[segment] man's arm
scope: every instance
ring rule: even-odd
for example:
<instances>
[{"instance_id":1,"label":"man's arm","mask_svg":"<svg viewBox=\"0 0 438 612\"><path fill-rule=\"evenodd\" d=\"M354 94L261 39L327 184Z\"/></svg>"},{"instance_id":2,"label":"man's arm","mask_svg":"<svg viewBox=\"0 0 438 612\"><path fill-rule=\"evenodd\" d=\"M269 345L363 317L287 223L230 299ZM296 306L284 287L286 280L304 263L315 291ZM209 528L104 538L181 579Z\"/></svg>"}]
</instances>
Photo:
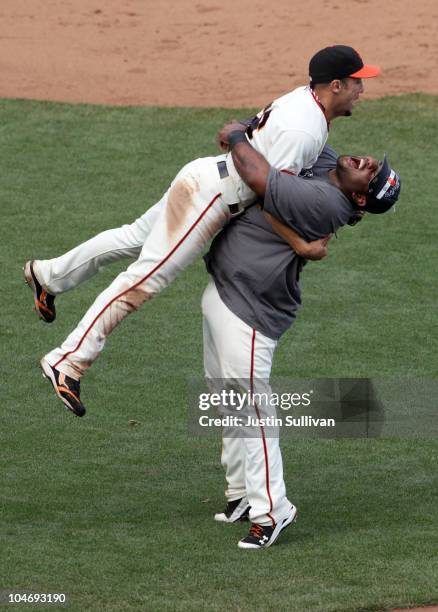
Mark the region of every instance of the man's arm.
<instances>
[{"instance_id":1,"label":"man's arm","mask_svg":"<svg viewBox=\"0 0 438 612\"><path fill-rule=\"evenodd\" d=\"M319 239L309 242L307 242L302 238L293 230L289 227L276 219L271 215L264 211L264 216L272 226L276 233L280 235L293 249L299 256L309 260L319 260L328 255L328 243L332 236L331 234L321 239Z\"/></svg>"},{"instance_id":2,"label":"man's arm","mask_svg":"<svg viewBox=\"0 0 438 612\"><path fill-rule=\"evenodd\" d=\"M223 126L218 135L218 140L222 149L231 151L236 170L248 186L259 196L263 198L265 194L268 176L270 171L270 166L263 156L253 149L246 139L245 134L245 128L240 122L233 122ZM330 236L310 242L306 241L293 230L267 213L264 213L266 218L275 230L293 249L301 257L312 260L319 260L327 255L327 244Z\"/></svg>"},{"instance_id":3,"label":"man's arm","mask_svg":"<svg viewBox=\"0 0 438 612\"><path fill-rule=\"evenodd\" d=\"M221 149L231 151L235 167L237 171L247 185L259 196L263 198L265 193L268 175L270 170L270 166L263 156L253 149L249 143L245 135L246 127L239 122L235 121L224 126L218 133L218 139Z\"/></svg>"}]
</instances>

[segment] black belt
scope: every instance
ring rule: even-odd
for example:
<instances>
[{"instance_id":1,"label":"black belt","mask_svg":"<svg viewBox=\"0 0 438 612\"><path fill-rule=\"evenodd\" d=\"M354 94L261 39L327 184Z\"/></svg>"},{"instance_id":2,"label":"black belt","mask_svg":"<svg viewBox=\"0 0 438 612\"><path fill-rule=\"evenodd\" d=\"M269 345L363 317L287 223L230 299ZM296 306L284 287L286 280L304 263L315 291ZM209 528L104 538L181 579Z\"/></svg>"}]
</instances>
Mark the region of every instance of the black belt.
<instances>
[{"instance_id":1,"label":"black belt","mask_svg":"<svg viewBox=\"0 0 438 612\"><path fill-rule=\"evenodd\" d=\"M226 162L222 160L217 162L218 172L219 170L219 175L221 179L227 178L229 175ZM230 212L231 215L236 215L239 211L239 204L237 203L235 204L228 205Z\"/></svg>"},{"instance_id":2,"label":"black belt","mask_svg":"<svg viewBox=\"0 0 438 612\"><path fill-rule=\"evenodd\" d=\"M224 161L218 161L217 164L218 169L219 173L221 179L227 178L229 175L228 169L227 168L226 161L222 160Z\"/></svg>"}]
</instances>

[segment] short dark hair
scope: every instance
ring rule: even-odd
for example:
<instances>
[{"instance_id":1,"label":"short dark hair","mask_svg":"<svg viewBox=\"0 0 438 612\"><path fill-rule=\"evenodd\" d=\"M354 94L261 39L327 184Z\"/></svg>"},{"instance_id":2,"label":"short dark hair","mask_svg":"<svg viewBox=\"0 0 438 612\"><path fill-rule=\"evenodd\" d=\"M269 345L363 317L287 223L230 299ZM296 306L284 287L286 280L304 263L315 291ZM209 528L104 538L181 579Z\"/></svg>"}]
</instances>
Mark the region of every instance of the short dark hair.
<instances>
[{"instance_id":1,"label":"short dark hair","mask_svg":"<svg viewBox=\"0 0 438 612\"><path fill-rule=\"evenodd\" d=\"M316 86L320 85L325 86L329 85L333 80L338 80L345 84L349 78L357 78L355 77L343 77L345 78L337 79L333 79L330 81L329 81L322 83L313 83L315 82L311 80L309 85L311 89L313 89L314 90Z\"/></svg>"}]
</instances>

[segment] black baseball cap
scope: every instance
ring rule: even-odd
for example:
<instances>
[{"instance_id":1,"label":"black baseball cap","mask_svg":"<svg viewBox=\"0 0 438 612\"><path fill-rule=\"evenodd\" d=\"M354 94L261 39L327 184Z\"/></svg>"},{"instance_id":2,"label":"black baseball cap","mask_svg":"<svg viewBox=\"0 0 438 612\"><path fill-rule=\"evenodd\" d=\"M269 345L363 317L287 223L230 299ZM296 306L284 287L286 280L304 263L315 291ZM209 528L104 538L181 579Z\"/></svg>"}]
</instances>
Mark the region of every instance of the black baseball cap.
<instances>
[{"instance_id":1,"label":"black baseball cap","mask_svg":"<svg viewBox=\"0 0 438 612\"><path fill-rule=\"evenodd\" d=\"M385 212L391 208L397 201L400 193L401 183L399 175L391 168L385 155L382 165L379 171L369 184L367 196L367 204L361 209L374 214L380 214Z\"/></svg>"},{"instance_id":2,"label":"black baseball cap","mask_svg":"<svg viewBox=\"0 0 438 612\"><path fill-rule=\"evenodd\" d=\"M369 78L374 77L380 74L380 69L378 66L366 65L357 51L351 47L343 45L333 45L325 48L317 52L311 59L309 65L309 74L312 84L325 83L329 83L333 80L349 77L358 78Z\"/></svg>"}]
</instances>

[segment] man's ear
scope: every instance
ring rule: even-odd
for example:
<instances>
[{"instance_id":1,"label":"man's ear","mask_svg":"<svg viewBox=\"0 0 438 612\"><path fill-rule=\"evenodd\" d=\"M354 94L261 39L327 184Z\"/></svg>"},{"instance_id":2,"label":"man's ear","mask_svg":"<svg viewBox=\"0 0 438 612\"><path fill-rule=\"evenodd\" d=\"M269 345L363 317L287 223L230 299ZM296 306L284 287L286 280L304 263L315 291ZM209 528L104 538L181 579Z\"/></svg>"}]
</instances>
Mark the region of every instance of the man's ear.
<instances>
[{"instance_id":1,"label":"man's ear","mask_svg":"<svg viewBox=\"0 0 438 612\"><path fill-rule=\"evenodd\" d=\"M366 205L367 201L366 195L365 194L353 192L351 195L351 198L356 205L360 207L362 207Z\"/></svg>"},{"instance_id":2,"label":"man's ear","mask_svg":"<svg viewBox=\"0 0 438 612\"><path fill-rule=\"evenodd\" d=\"M340 80L339 79L335 79L330 82L330 89L333 93L337 94L342 88L342 84Z\"/></svg>"}]
</instances>

